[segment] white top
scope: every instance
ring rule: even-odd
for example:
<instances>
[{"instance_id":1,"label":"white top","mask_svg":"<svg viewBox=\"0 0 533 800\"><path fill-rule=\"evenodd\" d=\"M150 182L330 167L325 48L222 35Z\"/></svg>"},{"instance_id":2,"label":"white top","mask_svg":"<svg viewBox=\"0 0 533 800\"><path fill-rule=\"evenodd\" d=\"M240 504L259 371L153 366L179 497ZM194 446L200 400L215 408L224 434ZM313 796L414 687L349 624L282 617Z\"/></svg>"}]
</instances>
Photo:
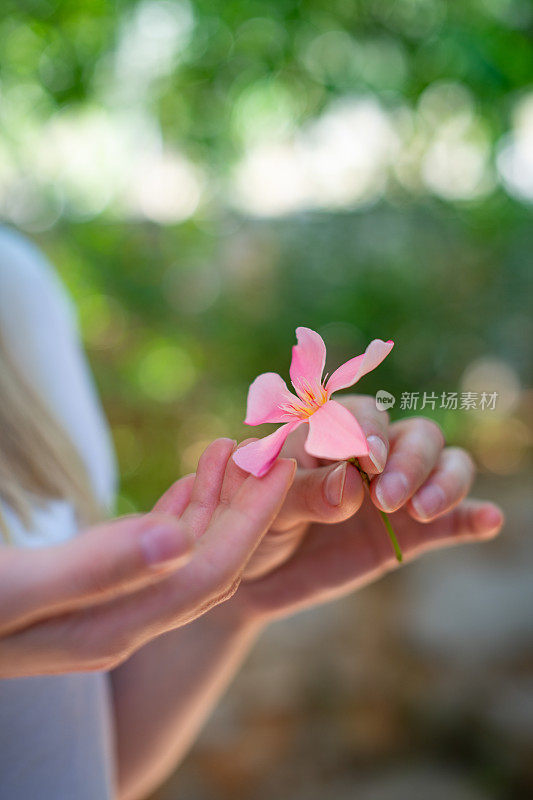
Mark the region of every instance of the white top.
<instances>
[{"instance_id":1,"label":"white top","mask_svg":"<svg viewBox=\"0 0 533 800\"><path fill-rule=\"evenodd\" d=\"M107 800L113 796L113 748L108 676L105 672L0 680L0 798L10 800ZM110 437L79 340L72 306L53 270L37 249L16 233L2 228L0 232L0 330L6 346L19 368L69 434L85 462L97 496L104 505L111 507L115 493L116 469ZM65 501L51 501L45 508L35 510L31 530L25 530L13 512L3 504L2 511L14 542L20 546L42 546L66 540L77 533L74 509Z\"/></svg>"}]
</instances>

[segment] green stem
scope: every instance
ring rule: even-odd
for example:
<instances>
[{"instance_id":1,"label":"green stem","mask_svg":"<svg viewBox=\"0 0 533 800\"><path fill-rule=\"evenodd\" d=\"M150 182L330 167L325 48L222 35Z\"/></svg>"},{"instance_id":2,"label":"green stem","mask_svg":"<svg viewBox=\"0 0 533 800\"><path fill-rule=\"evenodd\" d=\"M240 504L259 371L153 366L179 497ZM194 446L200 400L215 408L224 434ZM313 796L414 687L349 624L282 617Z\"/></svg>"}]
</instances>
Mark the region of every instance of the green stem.
<instances>
[{"instance_id":1,"label":"green stem","mask_svg":"<svg viewBox=\"0 0 533 800\"><path fill-rule=\"evenodd\" d=\"M403 555L392 525L388 516L384 511L378 509L380 515L386 529L394 551L397 561L401 563L403 560ZM359 464L358 459L354 457L354 458L347 459L349 463L353 464L359 472L363 481L369 489L370 486L370 480L366 472L362 470Z\"/></svg>"},{"instance_id":2,"label":"green stem","mask_svg":"<svg viewBox=\"0 0 533 800\"><path fill-rule=\"evenodd\" d=\"M379 513L382 519L389 536L391 542L396 555L397 561L401 563L403 560L403 555L401 549L387 513L379 509Z\"/></svg>"}]
</instances>

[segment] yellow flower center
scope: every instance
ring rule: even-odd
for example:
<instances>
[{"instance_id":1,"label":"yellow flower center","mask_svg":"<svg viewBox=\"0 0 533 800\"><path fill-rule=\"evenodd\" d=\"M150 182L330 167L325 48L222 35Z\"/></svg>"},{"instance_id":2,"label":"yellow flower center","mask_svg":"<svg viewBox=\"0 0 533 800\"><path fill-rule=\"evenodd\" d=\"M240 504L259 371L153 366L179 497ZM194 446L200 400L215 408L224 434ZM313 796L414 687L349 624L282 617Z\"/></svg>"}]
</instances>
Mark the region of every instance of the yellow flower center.
<instances>
[{"instance_id":1,"label":"yellow flower center","mask_svg":"<svg viewBox=\"0 0 533 800\"><path fill-rule=\"evenodd\" d=\"M316 388L306 381L300 381L296 390L301 402L294 401L284 404L280 407L282 411L298 417L303 420L307 419L328 401L328 394L323 384Z\"/></svg>"}]
</instances>

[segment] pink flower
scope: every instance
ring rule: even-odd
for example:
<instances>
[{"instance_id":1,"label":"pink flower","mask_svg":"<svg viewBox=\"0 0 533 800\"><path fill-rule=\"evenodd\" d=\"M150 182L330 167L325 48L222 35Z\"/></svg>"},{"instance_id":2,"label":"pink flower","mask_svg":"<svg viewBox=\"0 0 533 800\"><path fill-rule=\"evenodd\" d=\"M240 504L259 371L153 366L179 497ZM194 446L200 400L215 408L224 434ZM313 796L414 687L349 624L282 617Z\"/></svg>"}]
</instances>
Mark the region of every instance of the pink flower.
<instances>
[{"instance_id":1,"label":"pink flower","mask_svg":"<svg viewBox=\"0 0 533 800\"><path fill-rule=\"evenodd\" d=\"M306 423L310 426L304 449L314 457L338 460L366 455L369 451L365 435L354 416L341 404L330 398L334 392L352 386L364 375L378 366L393 348L393 341L372 340L364 353L344 363L327 380L322 378L326 356L326 347L320 335L309 328L299 326L296 330L298 344L293 347L290 376L296 395L289 391L285 382L277 373L265 373L258 376L250 386L247 404L246 424L285 423L270 435L236 450L233 457L238 466L257 477L266 474L278 456L288 435L302 424Z\"/></svg>"}]
</instances>

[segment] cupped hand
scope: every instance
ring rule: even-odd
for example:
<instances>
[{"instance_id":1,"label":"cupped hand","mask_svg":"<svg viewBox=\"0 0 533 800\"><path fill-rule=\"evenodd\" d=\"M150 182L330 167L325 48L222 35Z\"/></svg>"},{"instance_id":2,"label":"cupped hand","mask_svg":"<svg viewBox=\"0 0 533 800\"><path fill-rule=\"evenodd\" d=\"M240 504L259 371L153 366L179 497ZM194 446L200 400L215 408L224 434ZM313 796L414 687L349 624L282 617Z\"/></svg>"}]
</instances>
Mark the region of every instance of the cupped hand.
<instances>
[{"instance_id":1,"label":"cupped hand","mask_svg":"<svg viewBox=\"0 0 533 800\"><path fill-rule=\"evenodd\" d=\"M122 518L92 528L63 545L38 549L0 548L0 678L97 669L111 669L151 638L190 621L234 594L247 561L278 513L294 475L295 461L281 458L268 475L260 480L243 474L227 480L226 467L235 442L221 438L212 443L201 457L196 474L184 477L170 488L149 514Z\"/></svg>"},{"instance_id":2,"label":"cupped hand","mask_svg":"<svg viewBox=\"0 0 533 800\"><path fill-rule=\"evenodd\" d=\"M406 561L411 560L432 549L491 538L498 533L503 523L502 511L492 503L466 498L473 480L475 469L471 456L462 448L445 446L443 434L434 422L418 416L390 424L386 412L377 410L374 398L363 396L345 396L342 402L358 419L368 439L370 455L358 460L371 479L370 491L366 490L357 469L346 462L334 463L317 460L304 451L305 432L300 427L287 441L282 455L297 458L299 466L293 483L278 517L247 565L238 595L239 602L247 604L252 614L268 620L340 596L356 589L398 566L378 509L388 512Z\"/></svg>"}]
</instances>

